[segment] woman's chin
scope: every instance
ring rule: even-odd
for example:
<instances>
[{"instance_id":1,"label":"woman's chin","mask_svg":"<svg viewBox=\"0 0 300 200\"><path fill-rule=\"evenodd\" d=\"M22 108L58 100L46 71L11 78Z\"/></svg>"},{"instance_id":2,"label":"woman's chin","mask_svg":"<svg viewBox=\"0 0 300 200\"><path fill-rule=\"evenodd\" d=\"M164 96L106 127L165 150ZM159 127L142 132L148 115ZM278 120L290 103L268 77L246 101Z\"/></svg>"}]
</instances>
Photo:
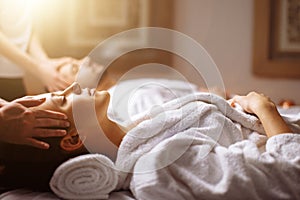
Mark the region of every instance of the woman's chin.
<instances>
[{"instance_id":1,"label":"woman's chin","mask_svg":"<svg viewBox=\"0 0 300 200\"><path fill-rule=\"evenodd\" d=\"M110 99L110 95L109 92L105 91L97 91L94 96L95 100L95 105L98 111L99 107L101 110L104 109L106 111L108 107Z\"/></svg>"}]
</instances>

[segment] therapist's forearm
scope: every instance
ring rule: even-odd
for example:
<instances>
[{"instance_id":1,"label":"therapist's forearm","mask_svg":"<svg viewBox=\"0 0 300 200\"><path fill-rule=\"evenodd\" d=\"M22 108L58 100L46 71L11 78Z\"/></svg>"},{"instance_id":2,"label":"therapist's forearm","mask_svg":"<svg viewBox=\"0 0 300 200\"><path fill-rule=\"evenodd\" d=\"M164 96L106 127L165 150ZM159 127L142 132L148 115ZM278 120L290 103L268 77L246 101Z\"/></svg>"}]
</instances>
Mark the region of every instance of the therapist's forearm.
<instances>
[{"instance_id":1,"label":"therapist's forearm","mask_svg":"<svg viewBox=\"0 0 300 200\"><path fill-rule=\"evenodd\" d=\"M26 71L27 71L37 76L38 78L39 72L40 70L39 65L34 59L20 49L9 41L5 35L1 32L0 33L0 54L2 55L11 61L18 65Z\"/></svg>"},{"instance_id":2,"label":"therapist's forearm","mask_svg":"<svg viewBox=\"0 0 300 200\"><path fill-rule=\"evenodd\" d=\"M36 59L41 60L45 60L49 59L49 58L42 46L39 39L36 34L33 34L33 35L30 41L28 50L31 56L32 56Z\"/></svg>"}]
</instances>

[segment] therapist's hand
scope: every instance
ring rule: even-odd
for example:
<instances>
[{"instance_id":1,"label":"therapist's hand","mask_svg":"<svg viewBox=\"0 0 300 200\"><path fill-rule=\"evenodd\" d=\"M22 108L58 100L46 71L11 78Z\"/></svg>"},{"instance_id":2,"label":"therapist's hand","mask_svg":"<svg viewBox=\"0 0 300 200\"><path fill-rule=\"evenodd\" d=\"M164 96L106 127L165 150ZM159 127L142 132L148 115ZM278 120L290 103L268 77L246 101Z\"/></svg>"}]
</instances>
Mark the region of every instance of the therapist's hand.
<instances>
[{"instance_id":1,"label":"therapist's hand","mask_svg":"<svg viewBox=\"0 0 300 200\"><path fill-rule=\"evenodd\" d=\"M13 101L2 104L0 110L0 140L4 142L16 144L27 145L43 149L48 149L50 145L36 138L51 137L60 137L66 135L66 130L63 130L68 127L70 123L65 119L67 118L64 114L52 111L42 110L32 110L28 108L30 107L37 106L43 103L45 99L22 98Z\"/></svg>"},{"instance_id":2,"label":"therapist's hand","mask_svg":"<svg viewBox=\"0 0 300 200\"><path fill-rule=\"evenodd\" d=\"M63 90L69 86L73 81L74 80L69 80L65 77L62 76L59 72L59 68L64 65L73 63L74 61L75 60L69 57L61 57L63 58L59 58L51 59L41 60L39 64L41 77L43 78L42 80L46 87L49 92L55 92L53 91Z\"/></svg>"}]
</instances>

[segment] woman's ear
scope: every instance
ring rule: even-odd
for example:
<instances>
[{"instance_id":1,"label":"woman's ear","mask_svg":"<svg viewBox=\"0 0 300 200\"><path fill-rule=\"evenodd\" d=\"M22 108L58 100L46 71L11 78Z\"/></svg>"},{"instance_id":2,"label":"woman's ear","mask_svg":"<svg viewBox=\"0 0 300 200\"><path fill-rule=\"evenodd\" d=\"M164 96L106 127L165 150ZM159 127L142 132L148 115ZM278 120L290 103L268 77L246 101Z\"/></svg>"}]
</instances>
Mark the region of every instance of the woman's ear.
<instances>
[{"instance_id":1,"label":"woman's ear","mask_svg":"<svg viewBox=\"0 0 300 200\"><path fill-rule=\"evenodd\" d=\"M77 129L72 129L74 130L70 130L66 136L62 138L61 142L60 143L60 147L64 150L68 152L76 151L77 150L83 147L83 142L80 138L76 130Z\"/></svg>"}]
</instances>

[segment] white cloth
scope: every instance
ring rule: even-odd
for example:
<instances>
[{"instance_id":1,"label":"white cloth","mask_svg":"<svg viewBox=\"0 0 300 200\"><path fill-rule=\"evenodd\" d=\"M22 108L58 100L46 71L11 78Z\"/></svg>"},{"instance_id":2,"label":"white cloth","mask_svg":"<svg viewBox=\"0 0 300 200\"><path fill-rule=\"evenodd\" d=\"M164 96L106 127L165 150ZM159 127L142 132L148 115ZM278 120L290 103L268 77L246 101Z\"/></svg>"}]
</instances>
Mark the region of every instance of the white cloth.
<instances>
[{"instance_id":1,"label":"white cloth","mask_svg":"<svg viewBox=\"0 0 300 200\"><path fill-rule=\"evenodd\" d=\"M204 199L220 200L227 199L247 199L251 200L262 199L300 199L300 135L292 134L286 134L275 136L269 139L266 145L266 153L260 154L256 144L248 140L244 140L227 147L215 144L213 140L199 132L195 139L193 130L191 130L185 133L181 133L171 138L156 146L148 153L139 158L135 166L134 172L136 171L141 173L134 173L130 184L130 188L134 195L138 199L191 199L189 200ZM160 165L164 162L168 162L173 153L182 149L184 143L190 144L189 149L184 149L182 156L167 166L157 170L145 171L149 166Z\"/></svg>"},{"instance_id":2,"label":"white cloth","mask_svg":"<svg viewBox=\"0 0 300 200\"><path fill-rule=\"evenodd\" d=\"M3 200L21 200L19 199L26 200L61 200L55 194L48 192L38 192L26 189L18 189L14 190L11 190L7 192L0 194L0 199Z\"/></svg>"},{"instance_id":3,"label":"white cloth","mask_svg":"<svg viewBox=\"0 0 300 200\"><path fill-rule=\"evenodd\" d=\"M112 87L109 91L111 97L109 106L108 111L108 117L112 120L126 127L133 121L140 115L143 115L145 111L156 105L160 105L173 99L177 98L193 93L197 91L197 86L191 83L179 80L158 79L144 78L139 79L135 79L123 81L119 83Z\"/></svg>"},{"instance_id":4,"label":"white cloth","mask_svg":"<svg viewBox=\"0 0 300 200\"><path fill-rule=\"evenodd\" d=\"M105 156L98 154L89 154L76 157L65 162L57 168L50 181L50 186L53 192L58 196L64 199L108 199L109 193L115 189L118 181L118 177L117 173L114 169L114 163L110 159Z\"/></svg>"},{"instance_id":5,"label":"white cloth","mask_svg":"<svg viewBox=\"0 0 300 200\"><path fill-rule=\"evenodd\" d=\"M291 106L290 108L286 108L278 107L278 110L281 115L283 118L288 124L293 131L294 132L299 132L300 128L300 106Z\"/></svg>"},{"instance_id":6,"label":"white cloth","mask_svg":"<svg viewBox=\"0 0 300 200\"><path fill-rule=\"evenodd\" d=\"M285 134L270 138L266 145L266 150L263 154L257 146L266 142L266 136L256 137L258 132L263 134L263 128L259 120L255 117L236 110L230 107L225 100L218 96L202 93L187 96L167 103L156 110L151 111L146 120L130 131L124 138L120 146L116 163L116 167L121 171L117 188L130 189L137 199L263 199L278 199L287 197L287 199L299 199L300 175L300 159L299 155L300 141L300 136L295 134Z\"/></svg>"},{"instance_id":7,"label":"white cloth","mask_svg":"<svg viewBox=\"0 0 300 200\"><path fill-rule=\"evenodd\" d=\"M26 189L15 189L17 190L13 190L0 194L0 199L3 200L49 200L62 200L54 194L49 192L39 192L33 191ZM135 199L129 191L120 191L116 192L112 192L109 197L108 199L111 200L133 200Z\"/></svg>"},{"instance_id":8,"label":"white cloth","mask_svg":"<svg viewBox=\"0 0 300 200\"><path fill-rule=\"evenodd\" d=\"M141 156L149 151L156 145L164 140L188 129L192 129L197 128L203 131L207 135L224 146L228 146L247 137L251 132L253 130L263 133L263 128L260 122L257 118L234 109L222 98L216 95L205 93L194 93L168 102L159 107L156 106L151 109L144 115L139 117L145 120L139 124L126 134L119 148L118 155L116 162L116 167L122 171L131 172L137 159ZM139 118L135 121L141 121ZM233 119L237 123L232 122Z\"/></svg>"},{"instance_id":9,"label":"white cloth","mask_svg":"<svg viewBox=\"0 0 300 200\"><path fill-rule=\"evenodd\" d=\"M32 32L31 10L29 1L9 0L0 0L0 31L15 45L23 51L27 50L28 45ZM0 78L21 78L25 72L21 69L15 64L9 60L4 57L0 55Z\"/></svg>"}]
</instances>

